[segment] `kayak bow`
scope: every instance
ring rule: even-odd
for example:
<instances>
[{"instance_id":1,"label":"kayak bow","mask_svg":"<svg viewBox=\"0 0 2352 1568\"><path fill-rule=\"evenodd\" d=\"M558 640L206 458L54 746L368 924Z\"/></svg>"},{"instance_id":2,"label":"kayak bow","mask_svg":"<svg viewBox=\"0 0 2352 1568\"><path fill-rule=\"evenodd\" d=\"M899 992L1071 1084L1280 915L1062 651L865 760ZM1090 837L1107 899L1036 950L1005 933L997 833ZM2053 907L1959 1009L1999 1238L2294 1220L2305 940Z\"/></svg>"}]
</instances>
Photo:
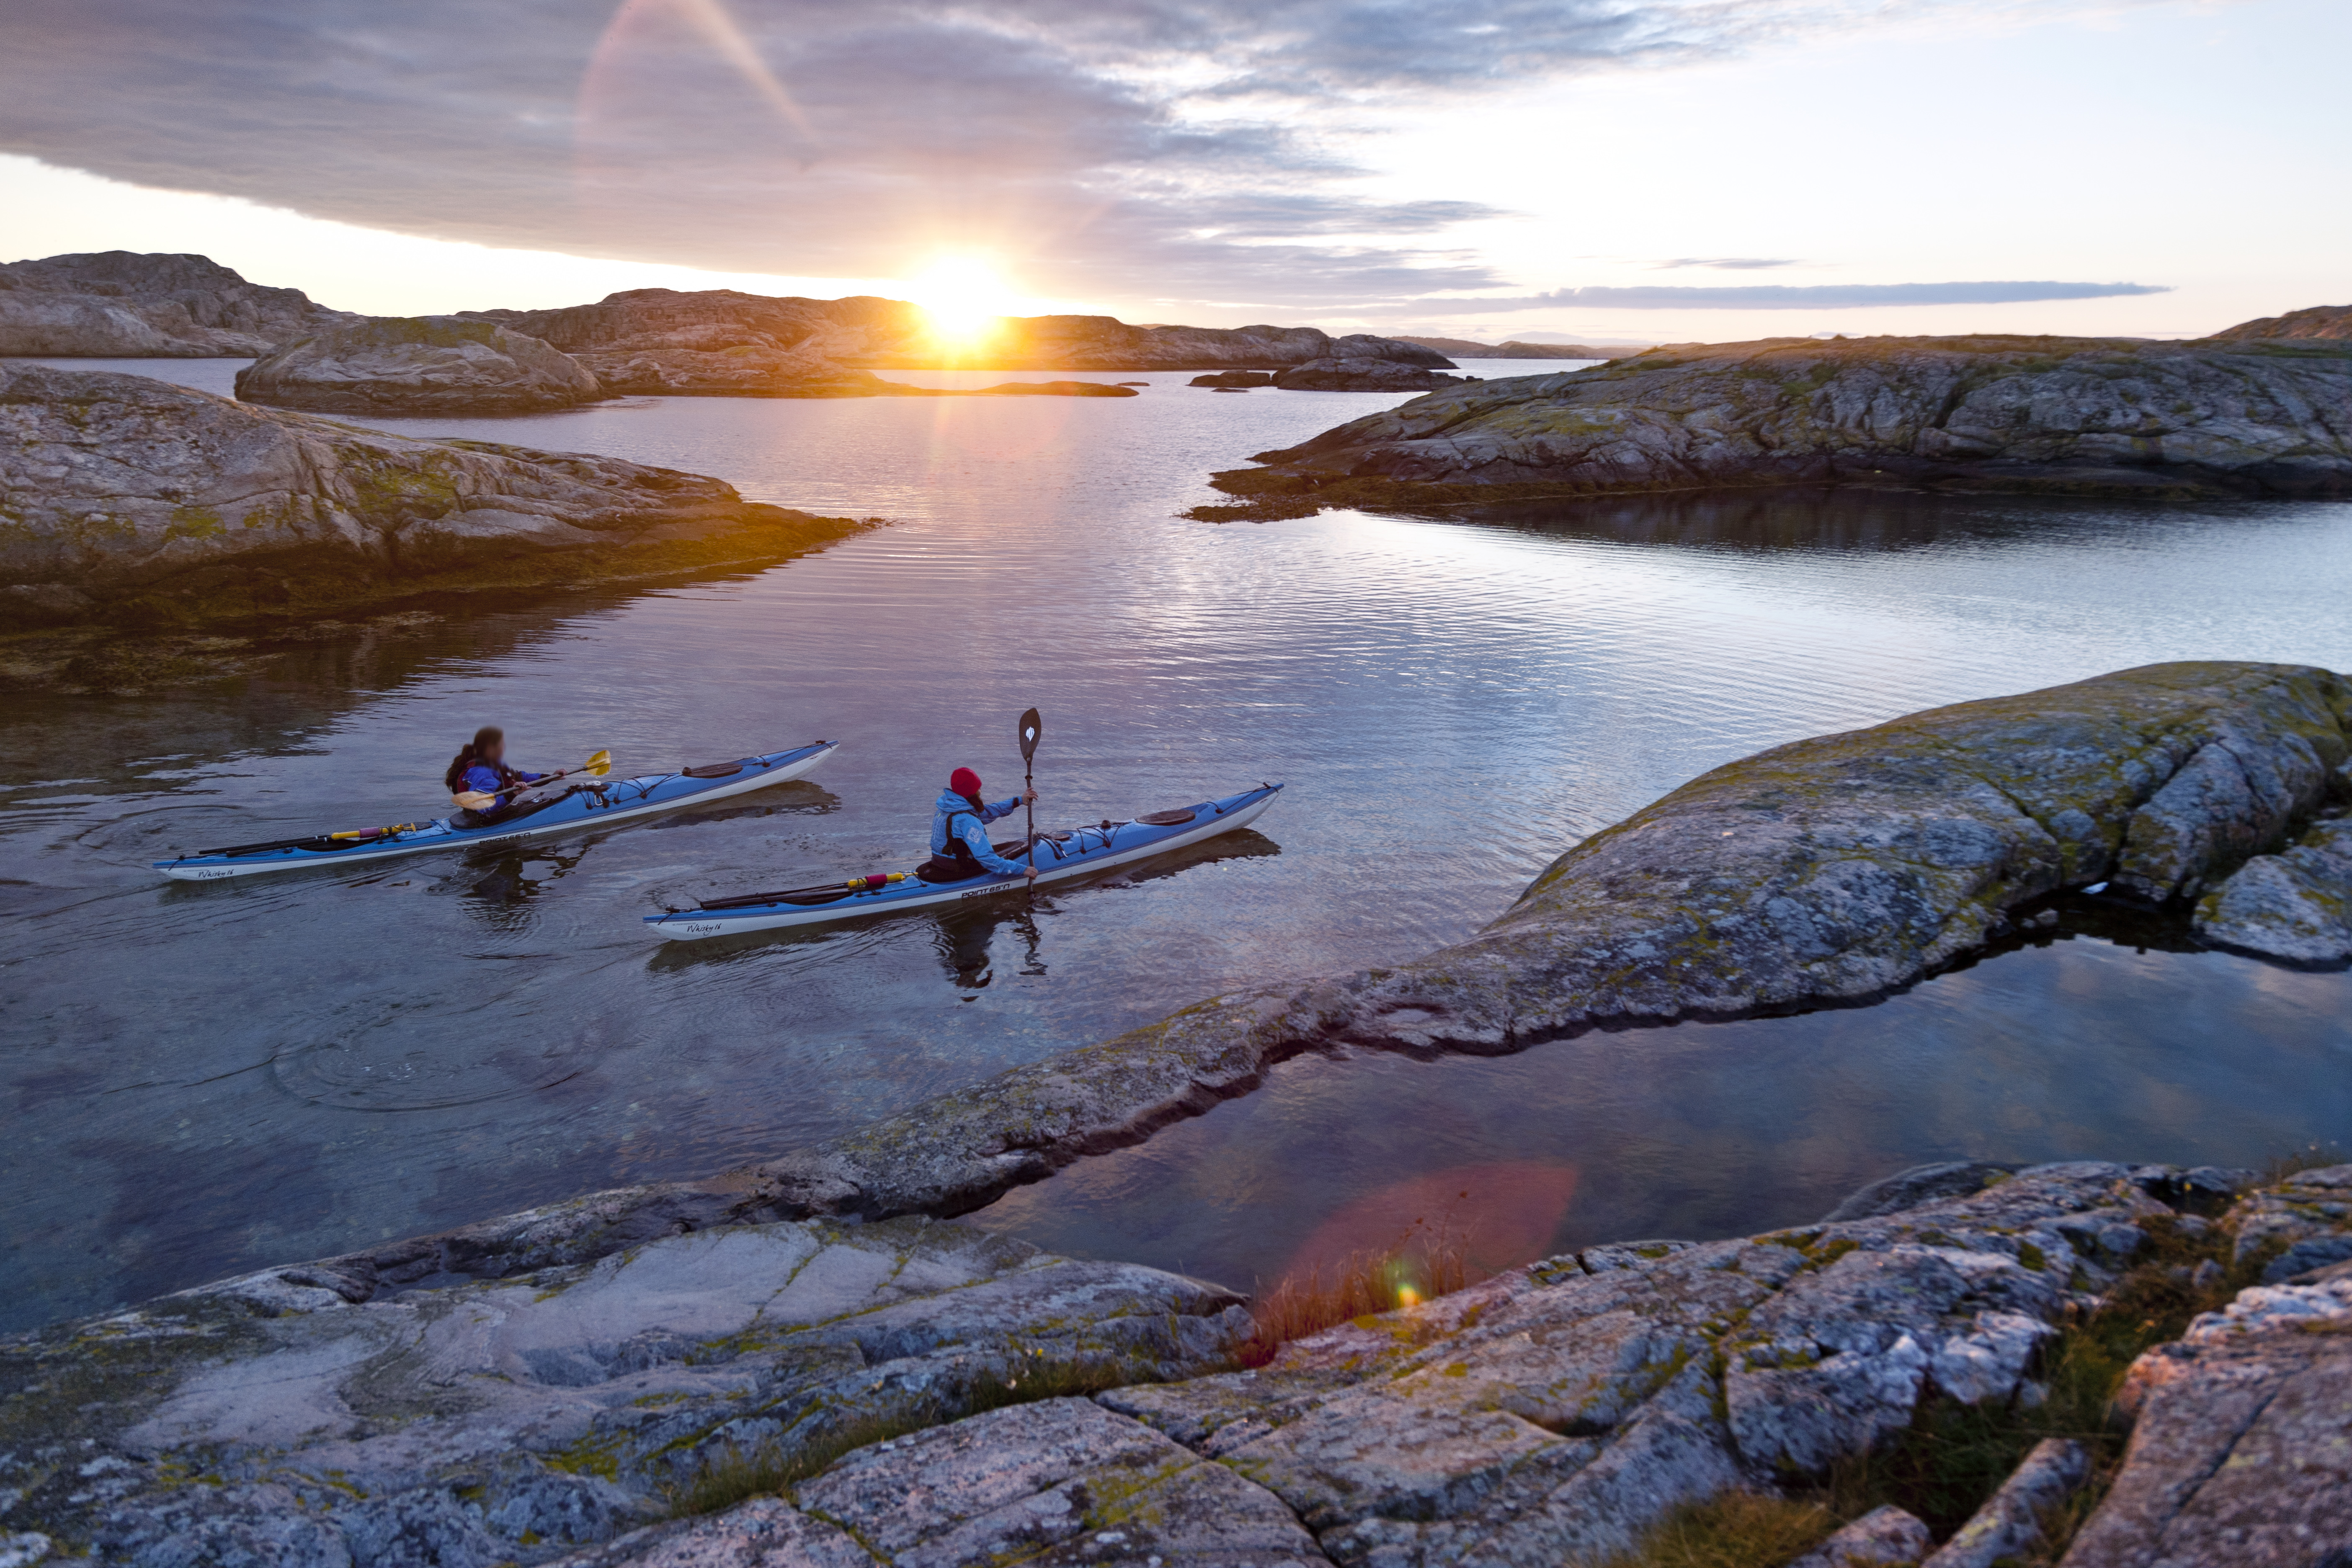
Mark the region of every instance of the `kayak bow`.
<instances>
[{"instance_id":1,"label":"kayak bow","mask_svg":"<svg viewBox=\"0 0 2352 1568\"><path fill-rule=\"evenodd\" d=\"M642 917L664 941L689 941L952 904L1024 889L1030 884L1024 875L986 875L935 884L901 872L864 876L814 887L705 901L696 909ZM1245 826L1264 812L1284 785L1269 783L1234 795L1123 822L1106 821L1071 830L1038 834L1034 839L1039 885L1076 878L1162 855ZM1026 840L995 846L999 854L1009 858L1029 849Z\"/></svg>"},{"instance_id":2,"label":"kayak bow","mask_svg":"<svg viewBox=\"0 0 2352 1568\"><path fill-rule=\"evenodd\" d=\"M517 842L612 824L658 812L745 793L802 776L839 746L839 742L819 742L796 749L579 787L552 804L506 821L463 827L450 818L206 850L152 864L173 879L203 881L320 865L347 865L429 851Z\"/></svg>"}]
</instances>

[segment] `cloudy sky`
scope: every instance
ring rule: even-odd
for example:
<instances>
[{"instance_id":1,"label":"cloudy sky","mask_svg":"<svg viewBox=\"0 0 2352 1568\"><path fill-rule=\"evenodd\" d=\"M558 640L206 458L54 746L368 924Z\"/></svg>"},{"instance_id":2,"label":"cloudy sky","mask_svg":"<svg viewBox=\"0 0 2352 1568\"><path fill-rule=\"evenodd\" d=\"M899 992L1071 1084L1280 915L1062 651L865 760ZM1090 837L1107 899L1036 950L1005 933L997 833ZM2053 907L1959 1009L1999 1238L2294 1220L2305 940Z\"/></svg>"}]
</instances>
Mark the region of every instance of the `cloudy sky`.
<instances>
[{"instance_id":1,"label":"cloudy sky","mask_svg":"<svg viewBox=\"0 0 2352 1568\"><path fill-rule=\"evenodd\" d=\"M2195 335L2252 315L2352 299L2352 204L2346 201L2352 8L2341 0L14 0L0 15L0 256L84 249L195 250L345 308L387 312L565 303L647 283L811 293L912 292L951 274L1017 310L1100 310L1132 319L1650 342L1818 332L2011 331Z\"/></svg>"}]
</instances>

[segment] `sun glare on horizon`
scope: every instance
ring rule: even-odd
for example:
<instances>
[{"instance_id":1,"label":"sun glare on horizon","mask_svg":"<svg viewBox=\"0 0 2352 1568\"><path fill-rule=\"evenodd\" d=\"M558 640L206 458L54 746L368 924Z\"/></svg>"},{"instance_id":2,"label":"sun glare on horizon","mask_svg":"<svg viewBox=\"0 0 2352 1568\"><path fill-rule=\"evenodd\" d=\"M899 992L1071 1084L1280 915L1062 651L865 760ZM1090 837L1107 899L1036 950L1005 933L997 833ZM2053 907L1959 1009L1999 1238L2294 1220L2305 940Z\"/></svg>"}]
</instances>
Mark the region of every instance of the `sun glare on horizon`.
<instances>
[{"instance_id":1,"label":"sun glare on horizon","mask_svg":"<svg viewBox=\"0 0 2352 1568\"><path fill-rule=\"evenodd\" d=\"M933 331L943 339L968 340L984 333L998 319L1009 313L1016 300L1010 287L987 258L968 254L938 258L908 283L908 297L928 313Z\"/></svg>"}]
</instances>

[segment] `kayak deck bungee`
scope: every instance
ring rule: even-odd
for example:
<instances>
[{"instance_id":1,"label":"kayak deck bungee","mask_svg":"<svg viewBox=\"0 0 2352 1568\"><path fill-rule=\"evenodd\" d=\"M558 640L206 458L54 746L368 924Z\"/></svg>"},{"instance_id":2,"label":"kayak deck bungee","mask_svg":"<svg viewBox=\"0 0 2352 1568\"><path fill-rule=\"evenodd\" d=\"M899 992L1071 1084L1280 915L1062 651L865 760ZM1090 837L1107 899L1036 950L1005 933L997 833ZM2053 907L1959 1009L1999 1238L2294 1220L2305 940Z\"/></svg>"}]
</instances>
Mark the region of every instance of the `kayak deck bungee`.
<instances>
[{"instance_id":1,"label":"kayak deck bungee","mask_svg":"<svg viewBox=\"0 0 2352 1568\"><path fill-rule=\"evenodd\" d=\"M614 823L658 812L739 795L802 776L838 747L838 742L820 741L802 747L632 778L583 784L551 804L503 820L467 827L448 817L374 828L210 849L152 864L173 879L203 881L315 866L353 864L429 851L519 841Z\"/></svg>"},{"instance_id":2,"label":"kayak deck bungee","mask_svg":"<svg viewBox=\"0 0 2352 1568\"><path fill-rule=\"evenodd\" d=\"M666 941L689 941L951 904L1021 890L1030 884L1025 875L985 875L945 882L924 881L912 873L876 873L813 887L702 901L697 909L642 917ZM1106 821L1073 829L1038 833L1035 850L1041 886L1165 854L1245 826L1264 812L1284 785L1266 784L1234 795L1124 821ZM1028 852L1025 840L996 845L998 855L1013 859Z\"/></svg>"}]
</instances>

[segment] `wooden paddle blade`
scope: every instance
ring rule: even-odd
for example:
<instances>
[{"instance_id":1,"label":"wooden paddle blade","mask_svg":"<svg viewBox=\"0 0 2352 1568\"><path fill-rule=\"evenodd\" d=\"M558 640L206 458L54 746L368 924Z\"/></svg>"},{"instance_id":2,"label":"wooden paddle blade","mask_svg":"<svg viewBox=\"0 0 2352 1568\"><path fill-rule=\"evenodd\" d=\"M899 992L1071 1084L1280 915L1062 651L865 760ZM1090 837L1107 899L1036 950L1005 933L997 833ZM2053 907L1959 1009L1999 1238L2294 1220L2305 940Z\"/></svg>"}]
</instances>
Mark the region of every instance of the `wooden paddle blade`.
<instances>
[{"instance_id":1,"label":"wooden paddle blade","mask_svg":"<svg viewBox=\"0 0 2352 1568\"><path fill-rule=\"evenodd\" d=\"M1021 753L1025 763L1034 758L1042 733L1042 719L1038 710L1033 708L1023 714L1019 722L1019 735Z\"/></svg>"}]
</instances>

